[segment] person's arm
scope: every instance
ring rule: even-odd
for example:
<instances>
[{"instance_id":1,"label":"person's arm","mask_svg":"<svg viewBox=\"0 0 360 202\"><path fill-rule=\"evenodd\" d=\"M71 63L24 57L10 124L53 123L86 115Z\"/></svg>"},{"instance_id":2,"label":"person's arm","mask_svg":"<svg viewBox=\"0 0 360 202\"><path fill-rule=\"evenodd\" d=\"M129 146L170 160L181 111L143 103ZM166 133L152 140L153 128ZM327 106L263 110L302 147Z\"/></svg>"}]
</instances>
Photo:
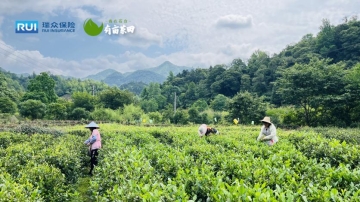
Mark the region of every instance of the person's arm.
<instances>
[{"instance_id":1,"label":"person's arm","mask_svg":"<svg viewBox=\"0 0 360 202\"><path fill-rule=\"evenodd\" d=\"M212 128L212 133L217 134L219 134L218 130L214 128Z\"/></svg>"},{"instance_id":2,"label":"person's arm","mask_svg":"<svg viewBox=\"0 0 360 202\"><path fill-rule=\"evenodd\" d=\"M269 129L270 129L271 133L270 135L264 137L263 139L268 140L269 140L275 137L276 135L276 130L275 126L271 125Z\"/></svg>"},{"instance_id":3,"label":"person's arm","mask_svg":"<svg viewBox=\"0 0 360 202\"><path fill-rule=\"evenodd\" d=\"M91 139L90 139L89 143L92 144L96 141L97 137L96 139L96 135L92 135Z\"/></svg>"},{"instance_id":4,"label":"person's arm","mask_svg":"<svg viewBox=\"0 0 360 202\"><path fill-rule=\"evenodd\" d=\"M84 144L88 144L90 142L90 138L88 139L84 142Z\"/></svg>"},{"instance_id":5,"label":"person's arm","mask_svg":"<svg viewBox=\"0 0 360 202\"><path fill-rule=\"evenodd\" d=\"M263 127L265 126L262 126L258 137L257 140L257 141L261 141L263 136L264 136L262 133Z\"/></svg>"}]
</instances>

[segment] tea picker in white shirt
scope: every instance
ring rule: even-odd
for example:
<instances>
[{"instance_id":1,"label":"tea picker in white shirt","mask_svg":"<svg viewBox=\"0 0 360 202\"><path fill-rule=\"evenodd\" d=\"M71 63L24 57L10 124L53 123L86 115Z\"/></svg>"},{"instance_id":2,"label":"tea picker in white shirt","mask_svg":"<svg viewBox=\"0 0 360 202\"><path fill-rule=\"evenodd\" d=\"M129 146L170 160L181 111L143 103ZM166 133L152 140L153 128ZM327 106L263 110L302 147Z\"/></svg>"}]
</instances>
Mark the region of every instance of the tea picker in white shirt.
<instances>
[{"instance_id":1,"label":"tea picker in white shirt","mask_svg":"<svg viewBox=\"0 0 360 202\"><path fill-rule=\"evenodd\" d=\"M271 124L270 117L264 117L264 119L260 121L264 124L263 125L261 128L261 130L257 139L258 141L262 141L266 143L270 146L276 144L274 143L278 142L278 136L277 138L276 128L272 122Z\"/></svg>"}]
</instances>

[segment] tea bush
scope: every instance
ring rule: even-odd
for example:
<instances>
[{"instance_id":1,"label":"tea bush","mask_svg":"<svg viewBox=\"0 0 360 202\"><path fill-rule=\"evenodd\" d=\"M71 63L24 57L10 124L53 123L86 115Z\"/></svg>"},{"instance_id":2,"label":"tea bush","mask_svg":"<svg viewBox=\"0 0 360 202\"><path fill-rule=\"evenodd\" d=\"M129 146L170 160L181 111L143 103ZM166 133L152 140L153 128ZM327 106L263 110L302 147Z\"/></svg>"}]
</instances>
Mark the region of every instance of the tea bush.
<instances>
[{"instance_id":1,"label":"tea bush","mask_svg":"<svg viewBox=\"0 0 360 202\"><path fill-rule=\"evenodd\" d=\"M76 193L72 185L79 180L82 170L82 166L86 160L85 152L86 148L82 145L83 139L79 137L71 135L56 136L49 134L35 134L30 136L13 133L0 133L2 148L0 151L0 178L2 187L0 191L0 197L3 196L11 201L63 201L70 200L72 196Z\"/></svg>"},{"instance_id":2,"label":"tea bush","mask_svg":"<svg viewBox=\"0 0 360 202\"><path fill-rule=\"evenodd\" d=\"M357 131L353 129L302 128L296 131L286 131L278 128L279 142L271 147L256 141L260 128L259 126L216 126L221 134L199 138L196 126L174 127L148 127L101 124L102 142L103 146L99 153L99 164L95 168L95 174L89 179L83 176L83 171L89 169L89 158L86 154L87 147L82 144L91 133L80 126L66 127L62 136L51 134L47 130L23 128L16 133L6 132L0 133L0 200L5 198L11 201L358 201L360 192L360 156Z\"/></svg>"},{"instance_id":3,"label":"tea bush","mask_svg":"<svg viewBox=\"0 0 360 202\"><path fill-rule=\"evenodd\" d=\"M360 193L360 170L358 166L358 148L353 145L342 144L337 140L327 139L314 132L287 132L279 129L280 142L271 147L256 141L259 129L255 127L237 127L219 128L221 135L199 138L196 132L197 127L189 127L177 128L173 127L153 128L146 128L127 126L117 133L106 130L107 148L102 150L102 162L97 169L96 174L91 183L92 199L102 201L114 201L118 200L133 201L185 201L189 200L198 201L337 201L356 201Z\"/></svg>"}]
</instances>

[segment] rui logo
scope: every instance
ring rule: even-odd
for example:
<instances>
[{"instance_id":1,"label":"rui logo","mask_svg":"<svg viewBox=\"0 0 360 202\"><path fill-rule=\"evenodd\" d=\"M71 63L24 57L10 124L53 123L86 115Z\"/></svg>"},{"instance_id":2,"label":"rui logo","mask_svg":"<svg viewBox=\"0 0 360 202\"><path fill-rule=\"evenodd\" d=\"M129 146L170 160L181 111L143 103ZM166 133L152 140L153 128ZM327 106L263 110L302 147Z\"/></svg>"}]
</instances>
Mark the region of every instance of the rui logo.
<instances>
[{"instance_id":1,"label":"rui logo","mask_svg":"<svg viewBox=\"0 0 360 202\"><path fill-rule=\"evenodd\" d=\"M38 33L39 26L38 25L38 21L16 21L15 24L15 33Z\"/></svg>"},{"instance_id":2,"label":"rui logo","mask_svg":"<svg viewBox=\"0 0 360 202\"><path fill-rule=\"evenodd\" d=\"M84 31L90 36L98 36L103 30L103 23L101 23L101 26L99 26L95 23L91 20L93 19L88 19L86 20L85 21L83 27L84 27Z\"/></svg>"}]
</instances>

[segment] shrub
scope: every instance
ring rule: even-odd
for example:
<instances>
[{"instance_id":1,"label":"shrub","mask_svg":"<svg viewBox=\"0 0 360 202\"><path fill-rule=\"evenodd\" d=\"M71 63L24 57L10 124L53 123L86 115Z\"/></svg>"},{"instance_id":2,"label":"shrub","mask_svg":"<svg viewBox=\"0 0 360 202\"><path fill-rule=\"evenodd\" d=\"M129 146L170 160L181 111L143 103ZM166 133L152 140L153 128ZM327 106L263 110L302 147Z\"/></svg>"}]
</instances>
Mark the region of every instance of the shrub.
<instances>
[{"instance_id":1,"label":"shrub","mask_svg":"<svg viewBox=\"0 0 360 202\"><path fill-rule=\"evenodd\" d=\"M15 128L11 130L12 132L17 133L29 135L38 134L48 134L56 136L60 136L64 134L64 132L59 130L47 128L36 126L35 126L24 124L25 125L20 125Z\"/></svg>"}]
</instances>

